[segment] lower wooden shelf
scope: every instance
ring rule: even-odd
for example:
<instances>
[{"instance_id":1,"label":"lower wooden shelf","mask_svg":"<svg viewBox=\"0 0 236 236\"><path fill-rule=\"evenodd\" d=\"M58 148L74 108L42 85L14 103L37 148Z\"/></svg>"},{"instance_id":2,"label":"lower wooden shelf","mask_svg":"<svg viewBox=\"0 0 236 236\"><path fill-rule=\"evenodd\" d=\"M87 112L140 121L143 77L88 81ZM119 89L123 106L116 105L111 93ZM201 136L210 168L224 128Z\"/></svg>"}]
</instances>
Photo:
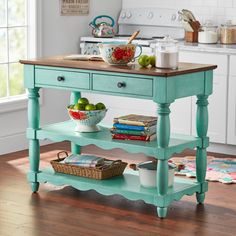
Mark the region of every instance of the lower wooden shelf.
<instances>
[{"instance_id":1,"label":"lower wooden shelf","mask_svg":"<svg viewBox=\"0 0 236 236\"><path fill-rule=\"evenodd\" d=\"M85 191L93 189L100 193L104 195L109 195L118 194L123 196L128 199L133 200L143 200L144 202L156 205L161 206L169 205L172 201L176 200L180 200L184 195L191 195L202 190L207 191L207 182L201 184L195 181L188 179L180 177L175 177L174 186L169 188L167 195L163 196L158 196L156 188L145 188L140 185L138 173L132 170L126 170L122 176L114 177L110 179L104 180L98 180L70 175L63 174L59 173L55 173L53 169L50 167L39 172L37 176L37 181L41 183L48 182L58 186L65 185L73 186L75 188ZM29 181L33 181L33 177L29 172L28 177Z\"/></svg>"}]
</instances>

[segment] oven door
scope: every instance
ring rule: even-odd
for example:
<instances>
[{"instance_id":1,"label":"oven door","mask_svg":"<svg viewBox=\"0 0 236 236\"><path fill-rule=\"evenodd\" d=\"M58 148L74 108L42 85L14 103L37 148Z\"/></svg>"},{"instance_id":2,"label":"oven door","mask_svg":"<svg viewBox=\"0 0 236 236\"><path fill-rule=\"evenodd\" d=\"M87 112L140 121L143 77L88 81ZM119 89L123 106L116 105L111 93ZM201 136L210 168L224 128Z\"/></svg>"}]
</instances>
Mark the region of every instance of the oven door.
<instances>
[{"instance_id":1,"label":"oven door","mask_svg":"<svg viewBox=\"0 0 236 236\"><path fill-rule=\"evenodd\" d=\"M81 45L80 46L81 54L88 55L96 55L100 54L98 46L96 42L83 42L79 44ZM150 55L154 55L154 49L148 46L142 46L142 54Z\"/></svg>"},{"instance_id":2,"label":"oven door","mask_svg":"<svg viewBox=\"0 0 236 236\"><path fill-rule=\"evenodd\" d=\"M100 54L99 49L97 45L99 43L91 42L83 42L81 43L80 44L80 48L81 54L88 55L96 55Z\"/></svg>"}]
</instances>

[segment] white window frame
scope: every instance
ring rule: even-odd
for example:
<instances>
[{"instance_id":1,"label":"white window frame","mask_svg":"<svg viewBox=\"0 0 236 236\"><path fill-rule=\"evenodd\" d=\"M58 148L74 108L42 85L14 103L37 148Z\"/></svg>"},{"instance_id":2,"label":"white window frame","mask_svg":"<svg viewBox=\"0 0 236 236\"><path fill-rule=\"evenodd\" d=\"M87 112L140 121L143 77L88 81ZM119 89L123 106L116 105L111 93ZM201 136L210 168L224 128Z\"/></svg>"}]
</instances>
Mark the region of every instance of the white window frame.
<instances>
[{"instance_id":1,"label":"white window frame","mask_svg":"<svg viewBox=\"0 0 236 236\"><path fill-rule=\"evenodd\" d=\"M27 39L27 57L29 58L33 58L40 57L41 55L41 22L41 15L42 1L40 0L27 0L28 7L27 8L27 24L28 28ZM1 98L0 103L0 113L4 113L10 111L24 109L28 108L27 107L27 92L26 94L15 96L5 98Z\"/></svg>"}]
</instances>

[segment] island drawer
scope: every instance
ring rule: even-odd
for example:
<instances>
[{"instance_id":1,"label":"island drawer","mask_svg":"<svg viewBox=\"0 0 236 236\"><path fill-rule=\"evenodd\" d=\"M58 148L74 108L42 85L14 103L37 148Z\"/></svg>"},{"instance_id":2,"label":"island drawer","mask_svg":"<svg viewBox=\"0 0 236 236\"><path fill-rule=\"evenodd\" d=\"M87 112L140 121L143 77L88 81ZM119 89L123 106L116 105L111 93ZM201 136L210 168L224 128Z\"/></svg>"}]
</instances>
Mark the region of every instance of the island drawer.
<instances>
[{"instance_id":1,"label":"island drawer","mask_svg":"<svg viewBox=\"0 0 236 236\"><path fill-rule=\"evenodd\" d=\"M66 87L70 88L87 89L85 90L90 89L90 78L89 73L77 72L70 71L60 70L40 69L36 69L35 72L35 85L37 86L52 87L50 86L57 87L61 87L66 88Z\"/></svg>"},{"instance_id":2,"label":"island drawer","mask_svg":"<svg viewBox=\"0 0 236 236\"><path fill-rule=\"evenodd\" d=\"M153 93L153 80L148 78L147 79L143 78L130 77L122 76L118 76L98 74L93 74L92 79L92 88L94 91L98 91L125 94L136 95L148 97L152 97Z\"/></svg>"}]
</instances>

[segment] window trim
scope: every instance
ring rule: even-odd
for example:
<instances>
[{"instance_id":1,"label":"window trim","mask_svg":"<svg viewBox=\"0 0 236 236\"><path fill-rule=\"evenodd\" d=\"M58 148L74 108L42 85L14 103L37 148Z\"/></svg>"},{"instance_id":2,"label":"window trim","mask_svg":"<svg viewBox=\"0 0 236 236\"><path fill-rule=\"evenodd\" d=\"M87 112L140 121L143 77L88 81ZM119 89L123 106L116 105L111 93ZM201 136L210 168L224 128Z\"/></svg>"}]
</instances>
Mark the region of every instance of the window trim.
<instances>
[{"instance_id":1,"label":"window trim","mask_svg":"<svg viewBox=\"0 0 236 236\"><path fill-rule=\"evenodd\" d=\"M24 95L20 95L9 98L2 98L0 102L0 114L3 113L11 111L14 111L24 109L27 107L27 94L22 94Z\"/></svg>"},{"instance_id":2,"label":"window trim","mask_svg":"<svg viewBox=\"0 0 236 236\"><path fill-rule=\"evenodd\" d=\"M27 53L28 58L33 58L40 57L42 53L42 42L41 38L42 34L41 35L42 30L41 23L42 15L41 17L42 9L42 0L27 0L28 7L27 8L27 15L28 13L27 22L28 27L27 42ZM0 113L2 113L17 110L26 109L27 107L27 91L26 94L9 97L0 99ZM42 104L42 100L41 98L40 100L40 104ZM42 91L41 93L41 97L42 99Z\"/></svg>"}]
</instances>

